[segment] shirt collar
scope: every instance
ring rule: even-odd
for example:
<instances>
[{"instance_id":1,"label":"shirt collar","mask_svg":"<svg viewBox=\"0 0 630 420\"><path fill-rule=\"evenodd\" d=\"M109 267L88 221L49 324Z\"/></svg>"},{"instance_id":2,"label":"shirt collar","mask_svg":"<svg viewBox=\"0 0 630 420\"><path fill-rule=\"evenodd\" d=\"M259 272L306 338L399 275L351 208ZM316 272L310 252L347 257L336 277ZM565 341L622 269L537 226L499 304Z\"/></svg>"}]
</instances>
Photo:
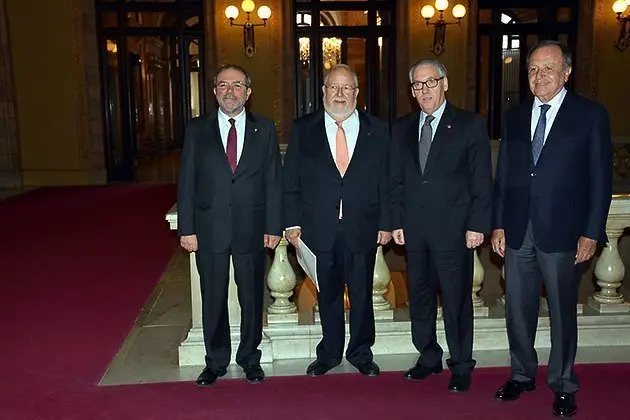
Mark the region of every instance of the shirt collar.
<instances>
[{"instance_id":1,"label":"shirt collar","mask_svg":"<svg viewBox=\"0 0 630 420\"><path fill-rule=\"evenodd\" d=\"M218 113L217 113L219 121L222 124L230 126L229 118L234 118L235 120L235 125L237 125L243 122L245 118L246 114L245 108L243 108L241 112L236 116L235 117L231 117L226 114L219 108L218 109Z\"/></svg>"},{"instance_id":2,"label":"shirt collar","mask_svg":"<svg viewBox=\"0 0 630 420\"><path fill-rule=\"evenodd\" d=\"M326 111L324 112L325 124L326 126L335 125L336 125L336 122L332 116ZM342 123L358 118L358 111L355 109L353 112L346 120L342 121Z\"/></svg>"},{"instance_id":3,"label":"shirt collar","mask_svg":"<svg viewBox=\"0 0 630 420\"><path fill-rule=\"evenodd\" d=\"M444 101L440 107L432 114L430 114L434 117L434 121L439 121L444 112L446 105L447 101ZM422 120L423 122L427 115L424 111L421 111L421 122Z\"/></svg>"},{"instance_id":4,"label":"shirt collar","mask_svg":"<svg viewBox=\"0 0 630 420\"><path fill-rule=\"evenodd\" d=\"M563 87L547 104L548 106L549 104L551 108L555 108L559 107L563 100L566 95L567 90ZM533 107L533 109L538 109L544 103L537 97L535 97Z\"/></svg>"}]
</instances>

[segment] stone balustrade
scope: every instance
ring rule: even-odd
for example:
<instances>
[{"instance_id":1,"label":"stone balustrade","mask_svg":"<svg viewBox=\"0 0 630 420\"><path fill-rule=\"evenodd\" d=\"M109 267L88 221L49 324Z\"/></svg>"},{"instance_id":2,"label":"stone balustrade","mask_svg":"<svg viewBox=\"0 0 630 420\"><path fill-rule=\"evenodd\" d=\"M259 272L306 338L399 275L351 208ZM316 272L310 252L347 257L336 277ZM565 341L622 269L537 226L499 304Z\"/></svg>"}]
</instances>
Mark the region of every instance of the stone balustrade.
<instances>
[{"instance_id":1,"label":"stone balustrade","mask_svg":"<svg viewBox=\"0 0 630 420\"><path fill-rule=\"evenodd\" d=\"M298 277L289 259L288 242L283 238L274 252L266 280L272 301L267 308L261 348L263 352L263 363L279 359L313 357L315 347L321 335L316 306L316 293L314 287L310 289L313 306L308 308L300 308L295 293ZM588 300L588 305L592 310L591 315L580 320L584 330L580 332L580 337L602 345L619 344L619 329L626 329L624 345L630 345L630 304L621 293L625 268L618 251L617 243L625 228L630 226L630 196L617 195L613 197L607 225L608 243L596 261L594 272L598 288ZM394 353L415 353L410 337L409 328L408 308L393 308L387 296L394 291L391 284L392 275L385 260L382 247L377 248L373 280L373 299L377 329L377 340L373 350L375 354ZM475 251L472 296L476 320L475 349L508 349L502 312L491 313L492 308L500 305L503 299L499 298L497 302L487 302L478 295L483 287L486 269ZM180 346L179 357L180 365L202 365L204 356L199 279L193 253L190 258L192 305L192 325L188 336ZM233 356L239 340L240 312L232 270L230 270L230 283L228 299ZM166 218L173 230L177 228L176 207L172 208ZM549 335L543 320L539 335ZM593 313L612 315L605 318L592 317ZM443 329L438 325L439 340L443 340ZM308 288L302 287L300 293L309 293Z\"/></svg>"}]
</instances>

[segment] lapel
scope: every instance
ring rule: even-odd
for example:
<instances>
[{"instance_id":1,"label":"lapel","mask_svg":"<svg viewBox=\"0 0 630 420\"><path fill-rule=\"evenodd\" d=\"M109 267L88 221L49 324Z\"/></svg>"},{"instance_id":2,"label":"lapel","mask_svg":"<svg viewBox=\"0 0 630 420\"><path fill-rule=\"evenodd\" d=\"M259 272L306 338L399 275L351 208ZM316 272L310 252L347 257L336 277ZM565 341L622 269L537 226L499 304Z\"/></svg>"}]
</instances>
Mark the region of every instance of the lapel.
<instances>
[{"instance_id":1,"label":"lapel","mask_svg":"<svg viewBox=\"0 0 630 420\"><path fill-rule=\"evenodd\" d=\"M372 133L372 129L370 120L367 114L360 110L358 111L359 119L359 130L357 139L352 157L349 162L349 165L346 172L345 176L348 176L348 173L353 170L351 169L359 164L352 164L356 161L362 162L362 155L366 153L369 145L368 143L370 139Z\"/></svg>"},{"instance_id":2,"label":"lapel","mask_svg":"<svg viewBox=\"0 0 630 420\"><path fill-rule=\"evenodd\" d=\"M335 176L339 178L341 177L336 166L328 140L325 123L324 111L323 109L319 111L314 120L310 132L312 134L314 146L313 150L316 158L324 163L324 164Z\"/></svg>"},{"instance_id":3,"label":"lapel","mask_svg":"<svg viewBox=\"0 0 630 420\"><path fill-rule=\"evenodd\" d=\"M209 114L207 119L209 135L211 139L210 143L210 147L216 150L216 153L221 157L220 159L223 163L223 168L231 173L232 171L228 161L224 146L222 140L219 127L218 110L214 112Z\"/></svg>"},{"instance_id":4,"label":"lapel","mask_svg":"<svg viewBox=\"0 0 630 420\"><path fill-rule=\"evenodd\" d=\"M419 164L419 143L420 129L419 125L421 114L420 110L413 115L413 117L409 120L407 129L406 134L409 144L409 149L412 155L412 159L419 174L421 172Z\"/></svg>"},{"instance_id":5,"label":"lapel","mask_svg":"<svg viewBox=\"0 0 630 420\"><path fill-rule=\"evenodd\" d=\"M440 150L448 143L453 125L453 121L456 116L456 109L447 102L443 113L433 138L429 152L424 173L429 172L436 163L436 156L439 156Z\"/></svg>"},{"instance_id":6,"label":"lapel","mask_svg":"<svg viewBox=\"0 0 630 420\"><path fill-rule=\"evenodd\" d=\"M561 135L566 121L568 120L569 116L572 112L571 108L573 103L570 92L567 92L557 113L540 154L538 162L539 164L545 154L545 150L553 145ZM531 107L530 109L530 121L531 119Z\"/></svg>"},{"instance_id":7,"label":"lapel","mask_svg":"<svg viewBox=\"0 0 630 420\"><path fill-rule=\"evenodd\" d=\"M259 122L255 115L246 111L246 116L245 133L243 141L243 149L234 175L237 176L241 173L246 170L253 160L255 154L252 149L256 146L256 139L259 129L258 124ZM227 156L225 160L227 161Z\"/></svg>"}]
</instances>

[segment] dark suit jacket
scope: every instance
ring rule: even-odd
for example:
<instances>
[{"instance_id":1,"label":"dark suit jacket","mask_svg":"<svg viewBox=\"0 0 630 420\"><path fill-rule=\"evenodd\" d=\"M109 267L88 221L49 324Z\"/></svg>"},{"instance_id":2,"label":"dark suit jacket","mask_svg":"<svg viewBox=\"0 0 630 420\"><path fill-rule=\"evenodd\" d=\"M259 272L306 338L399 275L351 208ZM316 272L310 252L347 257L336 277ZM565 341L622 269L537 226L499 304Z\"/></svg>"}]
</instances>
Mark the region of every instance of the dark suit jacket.
<instances>
[{"instance_id":1,"label":"dark suit jacket","mask_svg":"<svg viewBox=\"0 0 630 420\"><path fill-rule=\"evenodd\" d=\"M192 119L187 126L181 163L177 205L178 211L178 232L179 236L196 234L201 252L225 252L231 247L233 252L246 253L262 249L264 245L264 234L282 235L281 219L281 162L276 130L273 121L247 111L243 149L235 174L230 168L219 132L217 112L208 115Z\"/></svg>"},{"instance_id":2,"label":"dark suit jacket","mask_svg":"<svg viewBox=\"0 0 630 420\"><path fill-rule=\"evenodd\" d=\"M343 179L337 169L328 143L325 126L324 111L322 110L294 120L289 146L284 161L283 179L284 191L284 227L298 226L302 227L302 239L312 250L327 251L332 249L339 224L338 219L340 198L343 198L343 214L347 245L354 252L369 252L377 247L378 230L391 231L389 200L387 181L387 170L389 150L389 127L384 121L359 111L360 126L356 147Z\"/></svg>"},{"instance_id":3,"label":"dark suit jacket","mask_svg":"<svg viewBox=\"0 0 630 420\"><path fill-rule=\"evenodd\" d=\"M513 249L520 249L530 218L536 244L543 252L562 252L576 249L578 238L583 236L599 241L606 241L605 227L612 194L612 149L608 115L603 107L592 100L567 92L549 133L536 166L533 165L531 145L531 116L533 104L531 100L509 111L506 116L500 149L493 204L493 228L505 230L507 246Z\"/></svg>"},{"instance_id":4,"label":"dark suit jacket","mask_svg":"<svg viewBox=\"0 0 630 420\"><path fill-rule=\"evenodd\" d=\"M483 120L474 113L457 108L447 103L432 142L424 173L420 170L419 155L420 112L411 113L398 119L394 124L392 131L391 191L394 229L404 228L406 248L412 250L420 249L422 241L427 240L436 248L450 250L464 242L467 230L486 234L490 232L492 184L491 154L489 140Z\"/></svg>"}]
</instances>

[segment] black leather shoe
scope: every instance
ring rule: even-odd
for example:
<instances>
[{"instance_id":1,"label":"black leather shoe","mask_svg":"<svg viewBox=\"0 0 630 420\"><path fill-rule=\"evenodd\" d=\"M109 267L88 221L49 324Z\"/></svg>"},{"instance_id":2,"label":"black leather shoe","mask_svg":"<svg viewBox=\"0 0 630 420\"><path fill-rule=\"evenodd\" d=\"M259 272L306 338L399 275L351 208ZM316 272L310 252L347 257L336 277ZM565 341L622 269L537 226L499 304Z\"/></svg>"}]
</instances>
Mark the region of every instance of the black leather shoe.
<instances>
[{"instance_id":1,"label":"black leather shoe","mask_svg":"<svg viewBox=\"0 0 630 420\"><path fill-rule=\"evenodd\" d=\"M362 375L367 376L373 377L374 376L378 376L380 372L379 366L373 361L358 363L351 363Z\"/></svg>"},{"instance_id":2,"label":"black leather shoe","mask_svg":"<svg viewBox=\"0 0 630 420\"><path fill-rule=\"evenodd\" d=\"M417 364L413 367L405 372L403 377L408 380L415 381L424 380L429 376L433 374L439 374L443 369L441 361L437 366L433 367L427 367L421 364Z\"/></svg>"},{"instance_id":3,"label":"black leather shoe","mask_svg":"<svg viewBox=\"0 0 630 420\"><path fill-rule=\"evenodd\" d=\"M204 387L209 387L215 384L218 378L225 375L227 371L223 370L219 371L215 371L207 367L206 366L198 377L196 381L197 386Z\"/></svg>"},{"instance_id":4,"label":"black leather shoe","mask_svg":"<svg viewBox=\"0 0 630 420\"><path fill-rule=\"evenodd\" d=\"M452 392L458 392L458 393L467 391L470 387L471 383L471 374L453 374L449 382L448 390Z\"/></svg>"},{"instance_id":5,"label":"black leather shoe","mask_svg":"<svg viewBox=\"0 0 630 420\"><path fill-rule=\"evenodd\" d=\"M577 413L577 406L575 400L575 394L568 393L556 392L555 394L552 412L554 416L561 417L570 417Z\"/></svg>"},{"instance_id":6,"label":"black leather shoe","mask_svg":"<svg viewBox=\"0 0 630 420\"><path fill-rule=\"evenodd\" d=\"M244 372L246 376L246 381L251 384L257 384L262 383L265 379L265 375L263 370L260 365L249 366L244 368Z\"/></svg>"},{"instance_id":7,"label":"black leather shoe","mask_svg":"<svg viewBox=\"0 0 630 420\"><path fill-rule=\"evenodd\" d=\"M310 364L307 368L306 373L307 375L315 377L320 376L325 374L335 366L330 366L318 360L316 360Z\"/></svg>"},{"instance_id":8,"label":"black leather shoe","mask_svg":"<svg viewBox=\"0 0 630 420\"><path fill-rule=\"evenodd\" d=\"M536 386L534 380L523 382L518 381L514 380L509 380L495 392L495 399L502 401L511 401L515 400L519 398L522 392L530 392L535 390Z\"/></svg>"}]
</instances>

